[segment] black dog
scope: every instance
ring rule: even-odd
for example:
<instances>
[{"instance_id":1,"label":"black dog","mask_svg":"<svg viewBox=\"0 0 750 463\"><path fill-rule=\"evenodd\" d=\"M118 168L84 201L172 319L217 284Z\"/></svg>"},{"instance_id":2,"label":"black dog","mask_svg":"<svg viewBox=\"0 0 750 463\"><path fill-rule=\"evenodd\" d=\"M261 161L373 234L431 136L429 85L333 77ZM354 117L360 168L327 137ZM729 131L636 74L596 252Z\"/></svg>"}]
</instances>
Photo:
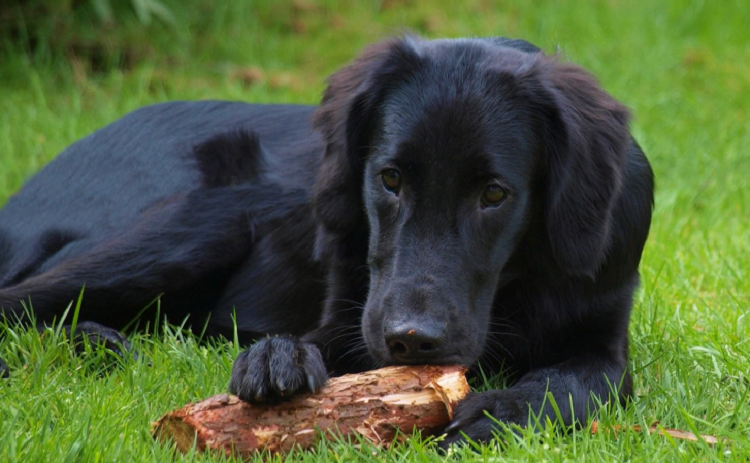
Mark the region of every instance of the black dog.
<instances>
[{"instance_id":1,"label":"black dog","mask_svg":"<svg viewBox=\"0 0 750 463\"><path fill-rule=\"evenodd\" d=\"M622 399L630 393L627 328L642 250L650 227L654 178L645 156L628 132L628 111L605 92L585 70L547 56L527 42L500 38L426 41L409 37L376 44L330 78L321 106L261 106L222 102L167 103L138 110L71 146L30 181L0 213L0 301L6 315L24 318L21 302L30 298L38 322L51 322L85 288L81 317L85 333L113 341L125 340L95 323L119 329L160 294L162 314L179 323L188 313L199 327L207 319L208 334L231 336L235 316L242 343L261 339L236 360L229 389L249 401L270 401L322 385L328 375L360 371L387 364L480 364L485 372L506 368L515 380L513 387L473 395L462 402L448 430L448 441L492 438L492 419L525 425L530 411L554 415L545 393L551 392L566 422L584 421L594 399L609 400L614 390Z\"/></svg>"}]
</instances>

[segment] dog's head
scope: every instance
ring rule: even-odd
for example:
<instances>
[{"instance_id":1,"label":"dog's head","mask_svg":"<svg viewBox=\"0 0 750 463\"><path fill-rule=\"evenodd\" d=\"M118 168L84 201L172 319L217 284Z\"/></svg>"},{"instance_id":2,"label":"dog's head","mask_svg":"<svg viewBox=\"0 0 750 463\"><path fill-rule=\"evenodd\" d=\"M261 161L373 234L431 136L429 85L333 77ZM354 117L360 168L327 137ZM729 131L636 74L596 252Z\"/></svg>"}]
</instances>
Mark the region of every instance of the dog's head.
<instances>
[{"instance_id":1,"label":"dog's head","mask_svg":"<svg viewBox=\"0 0 750 463\"><path fill-rule=\"evenodd\" d=\"M326 140L326 150L316 186L315 203L320 243L341 239L365 222L369 230L368 263L371 281L362 321L363 335L370 352L379 363L473 363L484 349L494 295L510 273L508 264L531 233L544 238L534 243L561 275L577 278L593 278L605 257L613 206L620 189L622 171L630 139L627 110L604 92L587 72L574 65L559 62L526 42L506 39L466 39L429 41L408 37L373 45L349 66L332 75L315 122Z\"/></svg>"}]
</instances>

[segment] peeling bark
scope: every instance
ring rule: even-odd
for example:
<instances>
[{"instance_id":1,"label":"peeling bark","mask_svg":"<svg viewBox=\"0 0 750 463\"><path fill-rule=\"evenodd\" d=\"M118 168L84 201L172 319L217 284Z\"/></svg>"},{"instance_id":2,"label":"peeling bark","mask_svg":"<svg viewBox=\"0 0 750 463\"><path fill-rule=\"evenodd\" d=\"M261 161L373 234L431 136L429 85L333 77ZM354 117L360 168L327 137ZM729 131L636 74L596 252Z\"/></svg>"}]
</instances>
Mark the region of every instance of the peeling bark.
<instances>
[{"instance_id":1,"label":"peeling bark","mask_svg":"<svg viewBox=\"0 0 750 463\"><path fill-rule=\"evenodd\" d=\"M227 394L218 395L167 414L154 423L153 436L160 441L173 441L179 451L186 452L194 447L201 451L210 449L246 457L265 449L272 453L287 452L294 447L305 449L314 445L317 439L359 435L378 445L389 445L394 439L398 430L409 435L414 428L420 429L425 436L439 432L450 422L454 406L470 391L464 376L465 368L458 366L398 366L332 378L324 388L313 394L300 395L287 402L275 405L254 405Z\"/></svg>"}]
</instances>

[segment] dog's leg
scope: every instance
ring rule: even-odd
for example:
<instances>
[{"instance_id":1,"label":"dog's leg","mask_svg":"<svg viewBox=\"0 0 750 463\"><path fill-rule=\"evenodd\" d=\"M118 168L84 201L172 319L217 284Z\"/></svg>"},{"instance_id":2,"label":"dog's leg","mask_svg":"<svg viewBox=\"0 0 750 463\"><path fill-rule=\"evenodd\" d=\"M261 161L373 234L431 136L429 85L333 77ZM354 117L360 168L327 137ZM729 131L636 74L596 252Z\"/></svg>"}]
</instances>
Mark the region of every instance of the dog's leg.
<instances>
[{"instance_id":1,"label":"dog's leg","mask_svg":"<svg viewBox=\"0 0 750 463\"><path fill-rule=\"evenodd\" d=\"M334 375L364 371L373 367L372 360L366 348L361 332L362 301L366 298L369 273L366 266L357 263L364 258L355 251L347 250L329 265L327 279L327 296L319 326L299 338L288 336L269 337L261 340L240 354L234 363L229 390L244 400L254 402L274 402L303 391L314 391L323 386L329 374Z\"/></svg>"},{"instance_id":2,"label":"dog's leg","mask_svg":"<svg viewBox=\"0 0 750 463\"><path fill-rule=\"evenodd\" d=\"M493 430L497 429L496 422L526 426L532 413L540 416L542 424L547 418L556 423L558 412L565 426L586 423L588 414L597 409L597 399L604 403L622 400L630 394L632 386L630 377L626 367L627 360L624 352L584 352L559 364L550 367L533 370L520 378L512 387L502 390L494 390L470 395L459 403L453 420L446 429L447 437L441 444L446 449L451 443L463 441L465 436L474 441L487 442L493 438ZM550 398L554 399L554 407Z\"/></svg>"},{"instance_id":3,"label":"dog's leg","mask_svg":"<svg viewBox=\"0 0 750 463\"><path fill-rule=\"evenodd\" d=\"M364 301L366 300L369 274L366 266L357 265L358 259L337 259L329 266L328 285L328 295L319 326L301 337L303 341L317 346L321 351L330 374L337 376L342 374L363 372L375 366L363 339L361 321Z\"/></svg>"},{"instance_id":4,"label":"dog's leg","mask_svg":"<svg viewBox=\"0 0 750 463\"><path fill-rule=\"evenodd\" d=\"M246 257L253 245L255 228L260 222L282 217L292 208L307 200L303 191L284 192L276 185L244 185L201 189L162 201L143 213L131 228L94 247L87 253L67 260L46 272L23 281L16 285L0 290L1 315L11 320L25 320L27 313L22 301L29 300L37 323L51 323L85 289L78 320L119 327L132 320L142 308L161 294L181 300L185 294L196 295L195 287L208 286L208 290L218 291L223 283L216 278ZM89 331L106 341L121 342L120 334L100 326L88 323ZM198 304L192 300L193 309L207 313L215 300L206 298ZM188 315L182 307L176 307L177 315Z\"/></svg>"}]
</instances>

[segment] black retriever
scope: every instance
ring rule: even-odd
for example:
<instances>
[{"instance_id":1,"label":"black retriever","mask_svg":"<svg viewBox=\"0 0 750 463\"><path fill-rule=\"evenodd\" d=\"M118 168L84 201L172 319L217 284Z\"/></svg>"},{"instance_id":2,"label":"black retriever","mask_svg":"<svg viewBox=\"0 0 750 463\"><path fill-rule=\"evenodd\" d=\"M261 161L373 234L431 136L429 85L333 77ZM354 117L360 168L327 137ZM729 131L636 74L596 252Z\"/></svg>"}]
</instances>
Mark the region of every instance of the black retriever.
<instances>
[{"instance_id":1,"label":"black retriever","mask_svg":"<svg viewBox=\"0 0 750 463\"><path fill-rule=\"evenodd\" d=\"M653 207L653 176L649 163L628 130L629 114L581 68L549 57L528 42L500 38L427 41L407 36L373 45L351 64L331 76L320 107L212 102L175 102L142 108L72 145L14 195L0 213L0 302L7 317L24 319L23 301L31 301L37 322L51 322L85 288L78 330L106 342L126 342L117 331L161 294L160 311L169 321L180 322L189 314L194 325L207 327L209 335L231 336L235 319L242 343L261 339L236 359L229 388L245 400L267 402L322 385L326 377L391 364L479 364L485 373L505 369L514 381L513 387L471 395L460 404L445 441L492 438L493 423L485 411L501 422L527 424L530 411L555 416L545 393L551 392L566 423L583 422L595 400L625 399L632 390L628 371L628 321Z\"/></svg>"}]
</instances>

